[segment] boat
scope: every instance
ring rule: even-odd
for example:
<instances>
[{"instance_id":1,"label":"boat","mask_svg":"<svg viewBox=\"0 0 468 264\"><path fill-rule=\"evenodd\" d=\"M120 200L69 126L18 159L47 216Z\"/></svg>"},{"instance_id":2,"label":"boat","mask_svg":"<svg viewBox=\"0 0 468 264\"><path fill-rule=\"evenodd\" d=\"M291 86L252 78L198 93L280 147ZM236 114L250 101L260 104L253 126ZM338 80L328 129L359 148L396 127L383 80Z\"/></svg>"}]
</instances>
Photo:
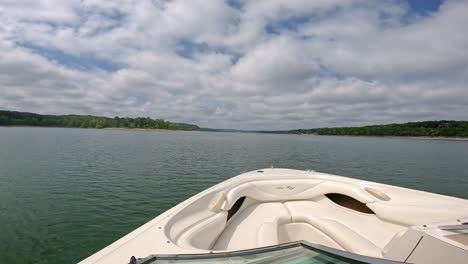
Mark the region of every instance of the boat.
<instances>
[{"instance_id":1,"label":"boat","mask_svg":"<svg viewBox=\"0 0 468 264\"><path fill-rule=\"evenodd\" d=\"M79 263L84 264L110 264L225 263L412 263L420 264L445 263L468 264L468 201L463 199L373 182L312 171L272 168L267 168L244 173L209 188L179 204Z\"/></svg>"}]
</instances>

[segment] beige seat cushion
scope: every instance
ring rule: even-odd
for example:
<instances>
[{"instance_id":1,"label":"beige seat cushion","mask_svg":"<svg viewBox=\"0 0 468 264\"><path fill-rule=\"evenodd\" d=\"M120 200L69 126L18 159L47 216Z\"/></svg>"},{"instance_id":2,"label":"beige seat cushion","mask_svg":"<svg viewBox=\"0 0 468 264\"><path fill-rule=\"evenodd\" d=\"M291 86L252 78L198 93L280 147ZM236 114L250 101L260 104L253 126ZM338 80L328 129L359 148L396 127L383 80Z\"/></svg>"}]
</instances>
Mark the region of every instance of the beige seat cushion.
<instances>
[{"instance_id":1,"label":"beige seat cushion","mask_svg":"<svg viewBox=\"0 0 468 264\"><path fill-rule=\"evenodd\" d=\"M218 239L213 247L213 250L237 250L258 247L259 244L265 245L277 243L277 235L267 236L259 235L259 229L262 233L260 234L268 234L262 231L274 232L278 230L273 227L277 225L290 222L291 216L283 203L263 203L261 204L254 204L248 207L234 216L224 231ZM273 226L269 224L263 225L266 223L273 223Z\"/></svg>"},{"instance_id":2,"label":"beige seat cushion","mask_svg":"<svg viewBox=\"0 0 468 264\"><path fill-rule=\"evenodd\" d=\"M319 202L307 201L298 201L284 203L292 215L292 222L305 222L310 224L322 231L339 244L345 249L355 253L363 254L367 251L368 255L377 256L381 256L382 248L393 238L394 234L406 229L405 227L385 222L374 215L355 212L349 209L343 208L326 199L324 199Z\"/></svg>"},{"instance_id":3,"label":"beige seat cushion","mask_svg":"<svg viewBox=\"0 0 468 264\"><path fill-rule=\"evenodd\" d=\"M380 257L382 256L382 250L364 237L349 228L341 223L337 221L333 220L316 218L311 217L307 217L303 219L326 234L335 241L346 250L350 252L369 256Z\"/></svg>"},{"instance_id":4,"label":"beige seat cushion","mask_svg":"<svg viewBox=\"0 0 468 264\"><path fill-rule=\"evenodd\" d=\"M416 205L377 203L367 205L382 219L384 219L390 222L396 223L408 226L427 224L435 222L439 222L448 221L461 218L467 216L466 208L460 208L460 210L454 210L453 207L448 204L445 206L441 205L433 206L428 200L428 204L420 204Z\"/></svg>"},{"instance_id":5,"label":"beige seat cushion","mask_svg":"<svg viewBox=\"0 0 468 264\"><path fill-rule=\"evenodd\" d=\"M314 244L318 244L337 249L344 250L344 248L326 234L317 228L308 223L302 222L296 222L279 226L278 233L278 237L279 243L286 243L294 241L306 241L310 242Z\"/></svg>"},{"instance_id":6,"label":"beige seat cushion","mask_svg":"<svg viewBox=\"0 0 468 264\"><path fill-rule=\"evenodd\" d=\"M177 240L177 244L184 248L191 249L203 249L210 250L218 237L225 228L227 216L227 212L221 212L206 219L201 222L196 224L184 232Z\"/></svg>"},{"instance_id":7,"label":"beige seat cushion","mask_svg":"<svg viewBox=\"0 0 468 264\"><path fill-rule=\"evenodd\" d=\"M278 223L268 222L270 223L263 223L260 227L257 233L257 247L263 247L268 246L275 245L279 244L279 238L278 231L279 231L278 227Z\"/></svg>"}]
</instances>

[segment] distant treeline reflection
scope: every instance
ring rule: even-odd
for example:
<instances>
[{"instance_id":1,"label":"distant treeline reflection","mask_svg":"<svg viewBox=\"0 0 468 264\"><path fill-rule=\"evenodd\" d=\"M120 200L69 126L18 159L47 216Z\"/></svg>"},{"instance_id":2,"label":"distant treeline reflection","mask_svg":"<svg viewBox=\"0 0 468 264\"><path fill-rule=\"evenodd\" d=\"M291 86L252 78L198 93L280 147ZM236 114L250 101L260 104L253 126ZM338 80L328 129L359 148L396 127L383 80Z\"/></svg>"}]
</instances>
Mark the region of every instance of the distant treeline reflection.
<instances>
[{"instance_id":1,"label":"distant treeline reflection","mask_svg":"<svg viewBox=\"0 0 468 264\"><path fill-rule=\"evenodd\" d=\"M186 130L199 130L198 126L190 124L169 122L162 119L152 119L148 117L145 118L141 117L136 118L122 117L116 117L112 118L87 115L42 115L33 113L9 111L0 111L0 126L32 126L55 127L86 128L124 128L155 129Z\"/></svg>"}]
</instances>

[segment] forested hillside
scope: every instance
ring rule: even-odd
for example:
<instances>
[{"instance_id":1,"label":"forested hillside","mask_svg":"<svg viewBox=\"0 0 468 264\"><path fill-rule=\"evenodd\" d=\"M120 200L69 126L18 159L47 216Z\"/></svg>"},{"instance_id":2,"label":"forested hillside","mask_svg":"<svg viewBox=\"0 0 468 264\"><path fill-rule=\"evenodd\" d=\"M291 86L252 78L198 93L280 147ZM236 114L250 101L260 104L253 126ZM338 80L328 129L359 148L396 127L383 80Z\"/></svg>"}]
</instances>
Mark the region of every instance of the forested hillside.
<instances>
[{"instance_id":1,"label":"forested hillside","mask_svg":"<svg viewBox=\"0 0 468 264\"><path fill-rule=\"evenodd\" d=\"M448 121L442 120L440 121L433 121L413 122L401 124L375 125L359 127L348 127L326 128L304 129L291 130L287 133L296 134L305 134L328 135L341 135L364 136L400 136L423 137L468 137L468 121Z\"/></svg>"},{"instance_id":2,"label":"forested hillside","mask_svg":"<svg viewBox=\"0 0 468 264\"><path fill-rule=\"evenodd\" d=\"M32 126L55 127L86 128L129 128L152 129L188 130L197 130L200 128L196 125L181 123L174 123L160 119L152 119L148 117L145 118L141 117L136 118L122 117L116 117L112 118L87 115L43 115L25 112L5 111L0 111L0 126Z\"/></svg>"}]
</instances>

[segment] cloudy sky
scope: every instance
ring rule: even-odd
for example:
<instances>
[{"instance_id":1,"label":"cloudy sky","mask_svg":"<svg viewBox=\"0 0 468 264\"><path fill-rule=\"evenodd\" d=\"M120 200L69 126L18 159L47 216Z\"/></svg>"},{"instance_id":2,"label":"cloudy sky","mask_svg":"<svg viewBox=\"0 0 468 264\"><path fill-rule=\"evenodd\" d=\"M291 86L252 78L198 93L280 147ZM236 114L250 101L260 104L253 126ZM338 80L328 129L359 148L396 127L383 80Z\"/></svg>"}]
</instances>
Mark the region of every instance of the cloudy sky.
<instances>
[{"instance_id":1,"label":"cloudy sky","mask_svg":"<svg viewBox=\"0 0 468 264\"><path fill-rule=\"evenodd\" d=\"M113 116L146 116L196 124L205 127L255 129L277 129L352 125L438 119L468 119L468 0L396 0L392 1L378 0L172 0L0 0L0 109L56 114L68 113Z\"/></svg>"}]
</instances>

